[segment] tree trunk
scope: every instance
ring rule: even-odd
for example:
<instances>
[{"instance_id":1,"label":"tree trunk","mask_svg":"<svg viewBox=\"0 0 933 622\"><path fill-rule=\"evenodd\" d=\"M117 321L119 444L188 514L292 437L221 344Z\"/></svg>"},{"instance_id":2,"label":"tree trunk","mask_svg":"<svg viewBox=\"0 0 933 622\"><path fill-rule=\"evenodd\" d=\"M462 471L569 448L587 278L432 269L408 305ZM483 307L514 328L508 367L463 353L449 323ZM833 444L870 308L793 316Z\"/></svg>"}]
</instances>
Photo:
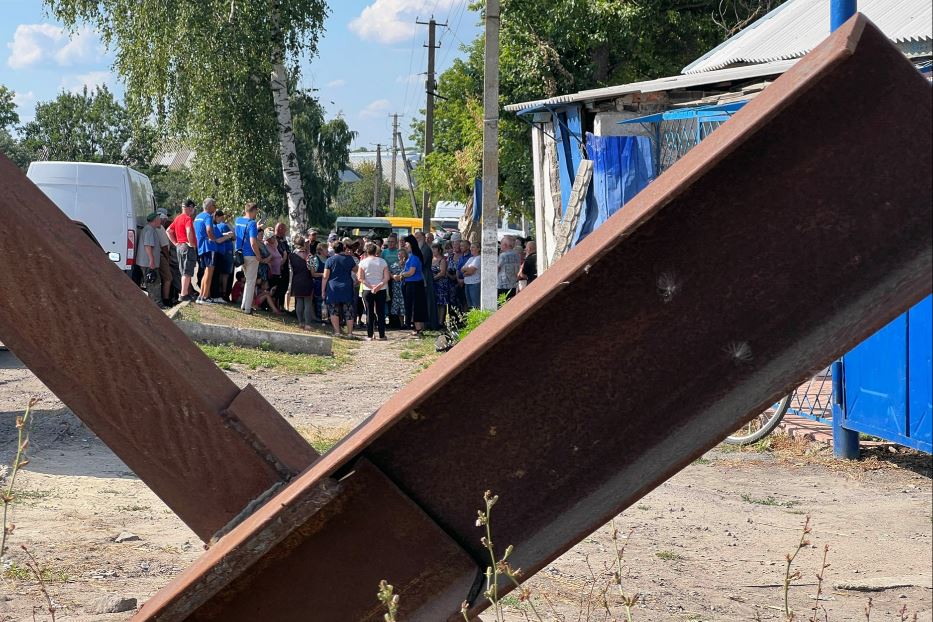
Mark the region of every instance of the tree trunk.
<instances>
[{"instance_id":1,"label":"tree trunk","mask_svg":"<svg viewBox=\"0 0 933 622\"><path fill-rule=\"evenodd\" d=\"M284 182L286 186L290 229L291 233L304 233L308 226L306 202L303 190L293 131L286 73L281 50L278 50L274 59L271 78L271 87L277 118L277 127Z\"/></svg>"}]
</instances>

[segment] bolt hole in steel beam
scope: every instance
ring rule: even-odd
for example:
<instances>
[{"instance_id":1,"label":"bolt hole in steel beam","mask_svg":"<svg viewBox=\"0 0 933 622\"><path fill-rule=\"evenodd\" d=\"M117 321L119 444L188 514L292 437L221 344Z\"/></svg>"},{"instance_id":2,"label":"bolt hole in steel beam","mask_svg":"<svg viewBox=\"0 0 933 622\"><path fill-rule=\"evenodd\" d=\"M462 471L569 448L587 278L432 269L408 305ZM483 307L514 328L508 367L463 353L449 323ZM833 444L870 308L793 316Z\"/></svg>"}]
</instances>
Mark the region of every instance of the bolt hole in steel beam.
<instances>
[{"instance_id":1,"label":"bolt hole in steel beam","mask_svg":"<svg viewBox=\"0 0 933 622\"><path fill-rule=\"evenodd\" d=\"M143 606L136 620L322 620L329 621L379 620L373 578L388 578L402 593L402 620L457 620L460 601L475 591L475 574L485 563L474 519L485 488L501 496L495 528L498 543L516 545L512 561L531 575L710 448L742 422L930 292L932 228L931 93L929 85L873 25L858 15L750 103L473 333L388 402L342 442L221 539L190 568ZM516 394L514 360L517 351L526 352L523 376L533 382ZM580 310L595 299L612 312L595 325ZM792 294L804 279L810 283L810 299L799 305ZM469 410L449 406L466 399Z\"/></svg>"}]
</instances>

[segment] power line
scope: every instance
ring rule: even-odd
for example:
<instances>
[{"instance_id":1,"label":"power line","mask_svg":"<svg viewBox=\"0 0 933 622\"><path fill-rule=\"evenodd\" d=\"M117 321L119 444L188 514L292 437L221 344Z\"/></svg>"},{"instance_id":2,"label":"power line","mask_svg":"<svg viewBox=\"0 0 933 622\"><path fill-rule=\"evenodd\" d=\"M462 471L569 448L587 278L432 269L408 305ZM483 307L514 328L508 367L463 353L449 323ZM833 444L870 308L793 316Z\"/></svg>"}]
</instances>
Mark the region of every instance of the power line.
<instances>
[{"instance_id":1,"label":"power line","mask_svg":"<svg viewBox=\"0 0 933 622\"><path fill-rule=\"evenodd\" d=\"M466 11L469 0L463 0L460 6L459 16L456 19L456 25L452 30L448 27L444 34L450 33L453 37L463 45L466 45L459 39L458 34L461 23ZM450 57L450 53L454 46L450 44L441 62L442 67ZM455 12L452 9L451 15ZM453 21L449 19L448 22Z\"/></svg>"}]
</instances>

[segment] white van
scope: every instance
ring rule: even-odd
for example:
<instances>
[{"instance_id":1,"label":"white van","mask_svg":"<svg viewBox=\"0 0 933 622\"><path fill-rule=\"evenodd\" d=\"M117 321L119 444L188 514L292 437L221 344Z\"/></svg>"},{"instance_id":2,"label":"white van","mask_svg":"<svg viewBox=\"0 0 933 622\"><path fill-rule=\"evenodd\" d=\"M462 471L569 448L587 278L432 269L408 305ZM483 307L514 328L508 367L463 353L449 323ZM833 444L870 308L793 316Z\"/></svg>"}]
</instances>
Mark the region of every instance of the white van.
<instances>
[{"instance_id":1,"label":"white van","mask_svg":"<svg viewBox=\"0 0 933 622\"><path fill-rule=\"evenodd\" d=\"M150 181L146 176L126 166L110 164L36 161L30 164L27 175L62 211L95 240L117 266L128 274L133 270L138 233L146 223L146 216L155 210L155 201Z\"/></svg>"}]
</instances>

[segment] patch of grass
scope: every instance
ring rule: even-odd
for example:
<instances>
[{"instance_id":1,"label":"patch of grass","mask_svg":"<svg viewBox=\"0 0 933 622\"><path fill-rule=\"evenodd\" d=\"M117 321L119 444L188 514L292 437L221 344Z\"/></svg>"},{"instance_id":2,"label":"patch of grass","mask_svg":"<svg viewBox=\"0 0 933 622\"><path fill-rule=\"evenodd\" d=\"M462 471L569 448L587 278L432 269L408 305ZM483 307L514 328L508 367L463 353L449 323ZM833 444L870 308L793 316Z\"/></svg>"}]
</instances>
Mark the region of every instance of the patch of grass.
<instances>
[{"instance_id":1,"label":"patch of grass","mask_svg":"<svg viewBox=\"0 0 933 622\"><path fill-rule=\"evenodd\" d=\"M694 464L699 465L706 465L711 464L712 461L708 459L701 457L694 461Z\"/></svg>"},{"instance_id":2,"label":"patch of grass","mask_svg":"<svg viewBox=\"0 0 933 622\"><path fill-rule=\"evenodd\" d=\"M53 492L44 490L17 490L12 496L12 503L35 503L47 499L52 498L56 496Z\"/></svg>"},{"instance_id":3,"label":"patch of grass","mask_svg":"<svg viewBox=\"0 0 933 622\"><path fill-rule=\"evenodd\" d=\"M649 511L651 508L649 506L645 505L638 505L637 504L636 509L644 511Z\"/></svg>"},{"instance_id":4,"label":"patch of grass","mask_svg":"<svg viewBox=\"0 0 933 622\"><path fill-rule=\"evenodd\" d=\"M716 449L720 452L725 453L766 453L771 452L774 448L774 438L777 434L772 434L756 442L748 445L733 445L725 443L721 443Z\"/></svg>"},{"instance_id":5,"label":"patch of grass","mask_svg":"<svg viewBox=\"0 0 933 622\"><path fill-rule=\"evenodd\" d=\"M335 369L346 360L342 357L336 356L337 342L334 342L335 357L277 352L260 349L228 345L197 344L206 355L210 358L222 369L229 370L234 369L233 365L239 365L253 370L262 369L279 370L287 373L302 374L321 374Z\"/></svg>"},{"instance_id":6,"label":"patch of grass","mask_svg":"<svg viewBox=\"0 0 933 622\"><path fill-rule=\"evenodd\" d=\"M279 316L263 311L259 311L249 315L242 313L237 305L199 305L189 304L178 312L176 319L235 327L309 334L318 333L325 334L326 330L303 331L293 316L286 314Z\"/></svg>"},{"instance_id":7,"label":"patch of grass","mask_svg":"<svg viewBox=\"0 0 933 622\"><path fill-rule=\"evenodd\" d=\"M765 498L755 498L748 494L742 494L741 499L748 503L766 506L784 507L789 508L800 504L796 501L778 501L775 497L770 495Z\"/></svg>"},{"instance_id":8,"label":"patch of grass","mask_svg":"<svg viewBox=\"0 0 933 622\"><path fill-rule=\"evenodd\" d=\"M663 560L668 561L682 561L684 558L680 555L674 552L665 550L663 551L659 551L655 553L656 557Z\"/></svg>"},{"instance_id":9,"label":"patch of grass","mask_svg":"<svg viewBox=\"0 0 933 622\"><path fill-rule=\"evenodd\" d=\"M471 309L464 315L464 325L459 334L459 339L463 339L483 322L491 316L493 312L476 309Z\"/></svg>"},{"instance_id":10,"label":"patch of grass","mask_svg":"<svg viewBox=\"0 0 933 622\"><path fill-rule=\"evenodd\" d=\"M3 571L3 578L16 581L34 581L36 577L32 570L26 566L13 561L7 569ZM47 567L43 567L39 570L42 581L50 583L63 583L68 581L70 577L65 570Z\"/></svg>"},{"instance_id":11,"label":"patch of grass","mask_svg":"<svg viewBox=\"0 0 933 622\"><path fill-rule=\"evenodd\" d=\"M117 506L116 509L121 512L129 512L150 511L152 507L145 505L137 505L133 505Z\"/></svg>"},{"instance_id":12,"label":"patch of grass","mask_svg":"<svg viewBox=\"0 0 933 622\"><path fill-rule=\"evenodd\" d=\"M322 428L312 425L305 427L298 427L297 430L312 446L318 453L325 454L349 433L350 429L345 427L329 428Z\"/></svg>"},{"instance_id":13,"label":"patch of grass","mask_svg":"<svg viewBox=\"0 0 933 622\"><path fill-rule=\"evenodd\" d=\"M434 344L435 339L438 333L434 332L426 332L422 338L409 339L403 342L402 350L399 354L399 357L404 360L415 361L420 361L420 364L413 371L416 373L430 366L442 354L436 351Z\"/></svg>"}]
</instances>

